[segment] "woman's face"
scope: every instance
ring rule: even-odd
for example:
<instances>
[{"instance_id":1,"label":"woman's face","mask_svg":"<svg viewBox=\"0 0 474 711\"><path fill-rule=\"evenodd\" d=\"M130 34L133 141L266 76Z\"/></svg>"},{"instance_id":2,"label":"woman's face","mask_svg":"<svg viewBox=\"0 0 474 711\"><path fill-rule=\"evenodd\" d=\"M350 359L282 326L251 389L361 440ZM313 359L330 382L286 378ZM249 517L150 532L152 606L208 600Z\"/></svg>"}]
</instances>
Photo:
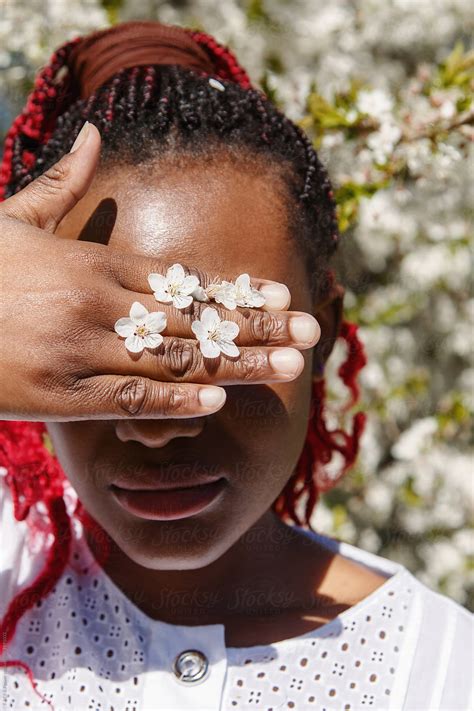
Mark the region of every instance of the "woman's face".
<instances>
[{"instance_id":1,"label":"woman's face","mask_svg":"<svg viewBox=\"0 0 474 711\"><path fill-rule=\"evenodd\" d=\"M267 512L284 487L295 466L305 438L310 401L312 351L302 351L307 365L296 380L284 384L228 386L225 406L214 415L190 419L160 420L119 420L49 423L48 428L60 463L86 509L131 560L150 569L188 569L202 567L216 560ZM313 312L305 266L288 229L281 184L268 170L251 171L229 163L188 161L184 170L163 162L134 167L102 168L88 193L62 222L57 233L65 238L104 242L120 252L154 256L170 264L178 262L199 268L213 275L225 274L237 276L244 272L286 284L292 293L291 310ZM174 520L150 520L133 515L119 504L110 487L117 479L131 481L154 469L169 479L208 473L225 477L225 486L216 500L200 513ZM122 340L117 337L117 348L125 348Z\"/></svg>"}]
</instances>

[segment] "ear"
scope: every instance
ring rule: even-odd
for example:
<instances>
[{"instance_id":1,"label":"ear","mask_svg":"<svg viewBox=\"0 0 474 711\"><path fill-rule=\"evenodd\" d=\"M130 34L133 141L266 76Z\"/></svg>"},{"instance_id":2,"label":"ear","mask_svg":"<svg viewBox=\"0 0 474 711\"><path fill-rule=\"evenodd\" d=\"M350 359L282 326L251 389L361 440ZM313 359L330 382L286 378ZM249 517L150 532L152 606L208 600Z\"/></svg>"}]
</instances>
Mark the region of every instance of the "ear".
<instances>
[{"instance_id":1,"label":"ear","mask_svg":"<svg viewBox=\"0 0 474 711\"><path fill-rule=\"evenodd\" d=\"M314 305L313 310L313 314L320 324L321 330L321 337L314 349L313 358L313 380L321 380L324 376L324 370L325 364L331 353L340 331L343 317L343 302L345 290L343 286L335 283L325 300Z\"/></svg>"}]
</instances>

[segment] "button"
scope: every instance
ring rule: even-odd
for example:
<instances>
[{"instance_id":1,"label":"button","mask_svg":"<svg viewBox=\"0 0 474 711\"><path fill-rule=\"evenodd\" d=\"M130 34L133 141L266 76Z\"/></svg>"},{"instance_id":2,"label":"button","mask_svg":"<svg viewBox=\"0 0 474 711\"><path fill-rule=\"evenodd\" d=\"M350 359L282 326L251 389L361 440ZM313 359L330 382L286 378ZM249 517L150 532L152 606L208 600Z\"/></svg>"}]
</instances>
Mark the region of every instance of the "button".
<instances>
[{"instance_id":1,"label":"button","mask_svg":"<svg viewBox=\"0 0 474 711\"><path fill-rule=\"evenodd\" d=\"M201 651L193 649L189 649L178 654L173 663L173 670L178 680L186 684L191 683L201 682L207 677L209 670L209 665L207 657Z\"/></svg>"}]
</instances>

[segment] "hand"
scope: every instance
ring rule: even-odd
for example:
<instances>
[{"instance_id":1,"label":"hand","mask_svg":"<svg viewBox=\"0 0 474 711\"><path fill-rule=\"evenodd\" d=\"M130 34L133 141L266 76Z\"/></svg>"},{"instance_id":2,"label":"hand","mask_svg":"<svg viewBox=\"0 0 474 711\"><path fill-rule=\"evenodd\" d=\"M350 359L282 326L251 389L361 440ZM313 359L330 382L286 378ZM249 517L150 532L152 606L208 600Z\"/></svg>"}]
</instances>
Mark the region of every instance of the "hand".
<instances>
[{"instance_id":1,"label":"hand","mask_svg":"<svg viewBox=\"0 0 474 711\"><path fill-rule=\"evenodd\" d=\"M92 124L87 124L70 153L23 190L0 204L0 236L2 251L2 293L0 356L0 418L48 421L119 418L170 418L203 416L220 409L225 401L225 389L216 386L293 380L305 365L300 349L313 347L321 335L319 325L311 315L286 311L291 297L286 286L265 280L252 279L252 283L266 292L265 310L250 309L231 311L213 303L223 319L236 320L241 330L235 342L241 347L238 360L220 359L214 366L202 357L190 324L207 305L194 301L185 314L155 300L146 278L150 272L165 273L169 265L156 259L119 253L107 246L53 236L57 225L89 189L100 153L100 134ZM114 330L115 321L128 313L133 300L142 302L150 311L166 311L168 321L160 353L145 350L139 359L132 359ZM212 275L199 274L203 287L214 281ZM301 325L308 338L301 340Z\"/></svg>"}]
</instances>

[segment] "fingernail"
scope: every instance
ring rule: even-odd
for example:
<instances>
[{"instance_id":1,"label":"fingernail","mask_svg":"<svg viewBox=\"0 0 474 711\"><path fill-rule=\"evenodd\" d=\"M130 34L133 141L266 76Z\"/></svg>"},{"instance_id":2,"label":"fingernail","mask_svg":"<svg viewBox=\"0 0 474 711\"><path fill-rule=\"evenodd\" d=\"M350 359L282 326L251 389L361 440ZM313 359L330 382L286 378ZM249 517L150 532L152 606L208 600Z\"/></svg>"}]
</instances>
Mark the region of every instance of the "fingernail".
<instances>
[{"instance_id":1,"label":"fingernail","mask_svg":"<svg viewBox=\"0 0 474 711\"><path fill-rule=\"evenodd\" d=\"M79 133L74 142L70 152L71 153L75 152L85 141L87 137L89 130L90 125L87 120L82 127Z\"/></svg>"},{"instance_id":2,"label":"fingernail","mask_svg":"<svg viewBox=\"0 0 474 711\"><path fill-rule=\"evenodd\" d=\"M290 376L295 376L304 368L304 359L301 353L295 349L291 348L280 348L280 349L272 351L269 356L269 360L272 367L276 372Z\"/></svg>"},{"instance_id":3,"label":"fingernail","mask_svg":"<svg viewBox=\"0 0 474 711\"><path fill-rule=\"evenodd\" d=\"M276 283L269 284L263 285L258 289L265 296L265 306L272 309L284 309L290 304L291 296L289 289L284 284Z\"/></svg>"},{"instance_id":4,"label":"fingernail","mask_svg":"<svg viewBox=\"0 0 474 711\"><path fill-rule=\"evenodd\" d=\"M198 395L200 404L204 407L211 409L215 409L224 404L226 397L226 392L224 389L215 387L206 387L200 389Z\"/></svg>"},{"instance_id":5,"label":"fingernail","mask_svg":"<svg viewBox=\"0 0 474 711\"><path fill-rule=\"evenodd\" d=\"M295 342L307 345L316 343L320 336L321 330L318 322L314 317L309 314L305 314L293 317L292 317L289 322L290 335Z\"/></svg>"}]
</instances>

